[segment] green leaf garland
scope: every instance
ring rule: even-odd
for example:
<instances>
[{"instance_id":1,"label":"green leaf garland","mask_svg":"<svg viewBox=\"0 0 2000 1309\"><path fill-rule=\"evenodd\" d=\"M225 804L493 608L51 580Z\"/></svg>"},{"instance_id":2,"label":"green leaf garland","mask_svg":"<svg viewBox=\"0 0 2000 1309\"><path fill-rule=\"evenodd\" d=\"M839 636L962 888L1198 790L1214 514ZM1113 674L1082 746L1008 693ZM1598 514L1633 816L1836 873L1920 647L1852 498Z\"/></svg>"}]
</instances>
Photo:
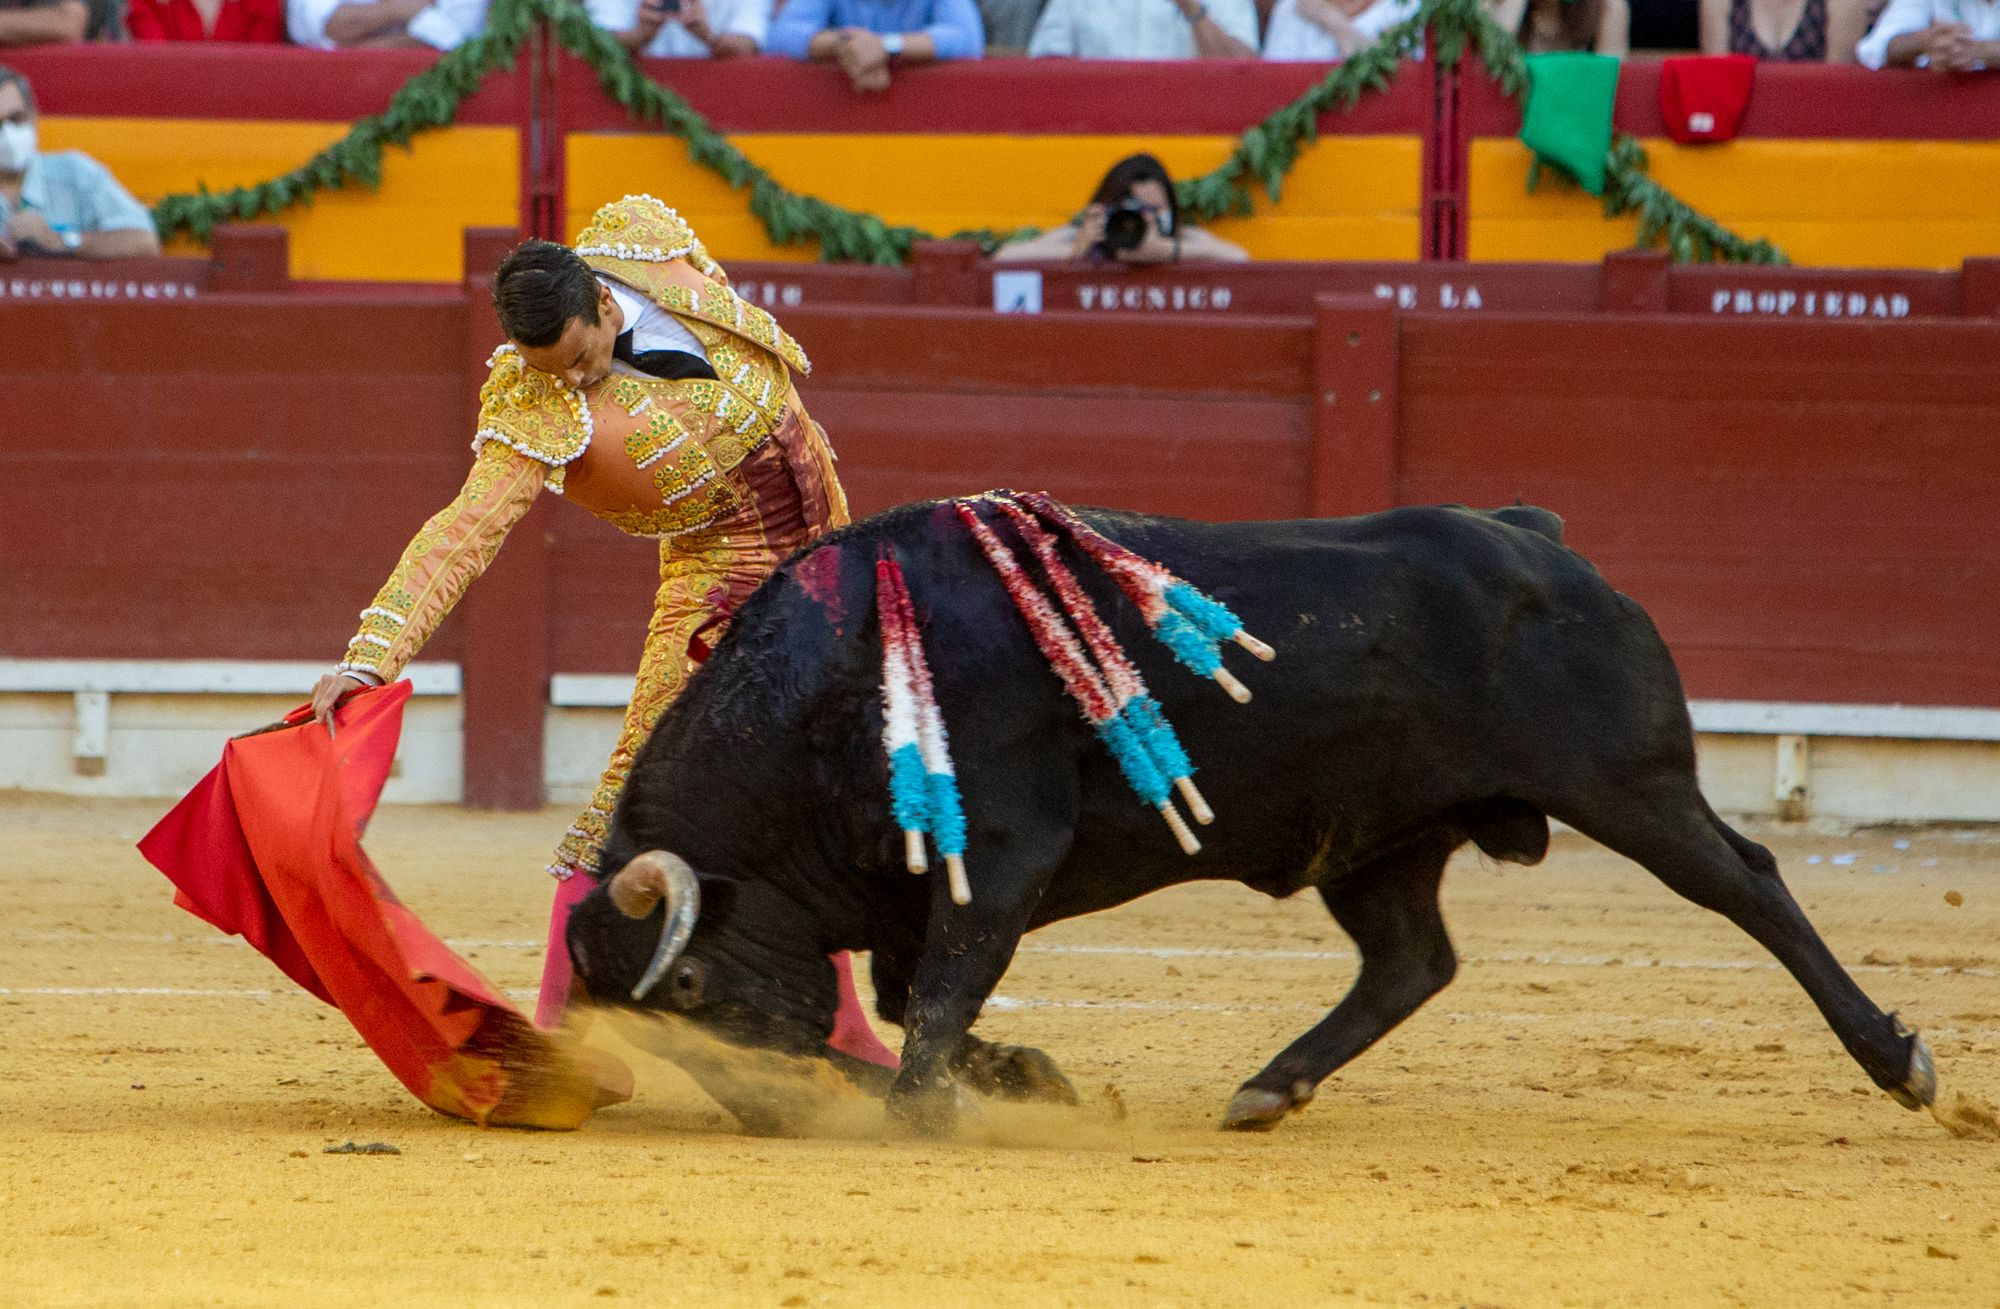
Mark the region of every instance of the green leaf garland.
<instances>
[{"instance_id":1,"label":"green leaf garland","mask_svg":"<svg viewBox=\"0 0 2000 1309\"><path fill-rule=\"evenodd\" d=\"M382 113L359 120L345 136L290 173L253 186L167 195L151 211L163 240L184 232L204 244L216 223L251 220L311 202L316 193L356 183L379 187L384 146L407 146L418 133L447 125L488 74L512 66L537 22L547 23L559 45L595 70L601 87L636 120L655 124L682 139L690 158L748 196L749 207L775 245L816 243L822 260L892 265L907 262L912 244L932 234L790 191L727 140L684 98L646 74L625 47L593 23L576 0L493 0L485 30L403 84ZM1276 204L1302 150L1316 142L1322 114L1353 109L1363 95L1384 88L1430 32L1433 56L1442 68L1456 67L1470 46L1506 95L1518 99L1527 85L1521 47L1475 0L1424 0L1415 15L1385 31L1376 44L1332 68L1316 85L1245 130L1221 166L1176 185L1180 209L1195 222L1254 213L1254 189ZM1769 241L1747 241L1689 207L1648 176L1645 153L1634 138L1620 134L1609 153L1606 217L1639 212L1639 245L1665 245L1680 262L1786 263ZM1007 230L978 229L951 233L989 252L1034 228ZM1527 185L1533 191L1541 171L1531 164Z\"/></svg>"}]
</instances>

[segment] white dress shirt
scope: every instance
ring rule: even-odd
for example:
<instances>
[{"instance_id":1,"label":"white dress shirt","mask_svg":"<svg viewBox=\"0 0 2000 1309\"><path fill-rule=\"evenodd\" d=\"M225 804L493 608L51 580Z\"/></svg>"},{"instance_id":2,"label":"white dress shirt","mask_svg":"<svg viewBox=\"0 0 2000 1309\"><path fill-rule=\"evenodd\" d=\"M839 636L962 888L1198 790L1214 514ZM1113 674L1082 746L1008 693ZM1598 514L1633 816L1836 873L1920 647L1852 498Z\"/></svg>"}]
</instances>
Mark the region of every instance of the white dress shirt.
<instances>
[{"instance_id":1,"label":"white dress shirt","mask_svg":"<svg viewBox=\"0 0 2000 1309\"><path fill-rule=\"evenodd\" d=\"M1123 60L1188 59L1198 56L1192 25L1173 0L1050 0L1030 37L1027 55ZM1243 42L1253 53L1258 49L1258 20L1253 0L1208 0L1209 17L1227 34Z\"/></svg>"},{"instance_id":2,"label":"white dress shirt","mask_svg":"<svg viewBox=\"0 0 2000 1309\"><path fill-rule=\"evenodd\" d=\"M1891 0L1887 7L1857 47L1856 56L1859 63L1871 69L1880 69L1886 64L1889 43L1896 37L1923 31L1936 23L1957 22L1969 28L1973 39L1979 41L2000 40L2000 0ZM1919 57L1918 66L1927 66L1927 58Z\"/></svg>"},{"instance_id":3,"label":"white dress shirt","mask_svg":"<svg viewBox=\"0 0 2000 1309\"><path fill-rule=\"evenodd\" d=\"M773 0L707 0L706 6L710 28L715 35L735 34L749 37L761 51L764 47L774 8ZM692 35L678 19L670 17L640 53L647 57L706 57L712 54L710 48ZM594 25L607 32L624 32L637 28L641 0L585 0L585 7Z\"/></svg>"},{"instance_id":4,"label":"white dress shirt","mask_svg":"<svg viewBox=\"0 0 2000 1309\"><path fill-rule=\"evenodd\" d=\"M1296 0L1279 0L1271 14L1261 55L1265 60L1322 62L1343 61L1358 52L1342 48L1334 35L1299 14ZM1385 30L1411 17L1418 8L1417 0L1376 0L1349 20L1366 37L1377 40Z\"/></svg>"},{"instance_id":5,"label":"white dress shirt","mask_svg":"<svg viewBox=\"0 0 2000 1309\"><path fill-rule=\"evenodd\" d=\"M482 29L486 19L487 0L437 0L408 21L406 30L410 36L440 50L454 49ZM351 0L287 0L287 30L292 43L304 47L329 50L338 46L325 35L326 24L333 14Z\"/></svg>"},{"instance_id":6,"label":"white dress shirt","mask_svg":"<svg viewBox=\"0 0 2000 1309\"><path fill-rule=\"evenodd\" d=\"M599 275L598 282L609 290L624 319L624 329L631 331L633 353L665 349L683 351L697 356L705 362L711 362L701 341L671 314L614 279Z\"/></svg>"}]
</instances>

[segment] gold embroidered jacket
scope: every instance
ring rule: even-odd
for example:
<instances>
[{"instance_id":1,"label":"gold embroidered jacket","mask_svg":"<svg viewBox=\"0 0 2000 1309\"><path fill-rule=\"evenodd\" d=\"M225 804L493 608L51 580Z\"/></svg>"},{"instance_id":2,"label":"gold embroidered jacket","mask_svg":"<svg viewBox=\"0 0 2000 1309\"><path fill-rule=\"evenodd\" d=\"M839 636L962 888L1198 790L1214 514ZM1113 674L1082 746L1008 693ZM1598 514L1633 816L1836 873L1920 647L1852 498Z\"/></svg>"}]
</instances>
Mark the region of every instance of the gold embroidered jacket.
<instances>
[{"instance_id":1,"label":"gold embroidered jacket","mask_svg":"<svg viewBox=\"0 0 2000 1309\"><path fill-rule=\"evenodd\" d=\"M339 668L393 680L429 638L545 486L630 533L672 540L701 532L744 507L744 492L729 475L791 415L824 453L824 441L796 397L791 374L810 372L806 354L767 312L740 299L684 220L652 197L630 196L599 209L575 246L587 264L667 309L703 343L717 379L669 381L619 373L582 393L526 365L512 345L496 351L482 392L472 469L457 498L421 528L368 608ZM823 456L827 482L838 498L828 453Z\"/></svg>"}]
</instances>

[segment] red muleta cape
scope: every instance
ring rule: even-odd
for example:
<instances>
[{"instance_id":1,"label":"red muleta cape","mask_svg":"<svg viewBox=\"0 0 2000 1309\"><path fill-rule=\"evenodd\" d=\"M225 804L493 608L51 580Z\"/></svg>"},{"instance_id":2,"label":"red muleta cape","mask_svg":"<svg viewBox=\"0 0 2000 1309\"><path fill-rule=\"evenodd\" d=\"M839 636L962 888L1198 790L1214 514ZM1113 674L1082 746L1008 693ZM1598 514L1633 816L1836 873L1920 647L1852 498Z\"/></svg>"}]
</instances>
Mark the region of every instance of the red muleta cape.
<instances>
[{"instance_id":1,"label":"red muleta cape","mask_svg":"<svg viewBox=\"0 0 2000 1309\"><path fill-rule=\"evenodd\" d=\"M235 739L226 744L222 761L138 845L142 853L176 885L176 904L226 932L241 935L302 987L341 1010L388 1068L416 1097L437 1111L485 1125L573 1129L598 1108L630 1097L632 1075L617 1060L558 1034L539 1031L472 967L453 953L400 903L359 843L390 770L411 685L401 682L353 694L336 713L337 736L311 721L308 707L287 716L291 727Z\"/></svg>"}]
</instances>

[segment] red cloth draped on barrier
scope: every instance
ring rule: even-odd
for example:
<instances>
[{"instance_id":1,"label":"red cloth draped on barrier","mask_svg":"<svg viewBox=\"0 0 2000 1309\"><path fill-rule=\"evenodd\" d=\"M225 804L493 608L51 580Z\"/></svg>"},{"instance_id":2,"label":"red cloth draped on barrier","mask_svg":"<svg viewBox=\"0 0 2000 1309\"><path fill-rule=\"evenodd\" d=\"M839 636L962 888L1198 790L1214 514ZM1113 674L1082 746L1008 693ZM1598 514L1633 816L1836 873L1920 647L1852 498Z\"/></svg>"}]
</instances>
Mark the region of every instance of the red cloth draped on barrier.
<instances>
[{"instance_id":1,"label":"red cloth draped on barrier","mask_svg":"<svg viewBox=\"0 0 2000 1309\"><path fill-rule=\"evenodd\" d=\"M231 740L219 765L143 838L139 848L177 887L176 903L226 932L241 935L307 991L338 1007L398 1079L431 1108L485 1125L569 1129L580 1125L595 1109L630 1097L631 1073L614 1059L557 1034L538 1031L491 984L435 937L396 897L358 840L391 768L410 685L404 682L355 694L336 713L337 736L310 722L307 708L287 716L291 727Z\"/></svg>"}]
</instances>

